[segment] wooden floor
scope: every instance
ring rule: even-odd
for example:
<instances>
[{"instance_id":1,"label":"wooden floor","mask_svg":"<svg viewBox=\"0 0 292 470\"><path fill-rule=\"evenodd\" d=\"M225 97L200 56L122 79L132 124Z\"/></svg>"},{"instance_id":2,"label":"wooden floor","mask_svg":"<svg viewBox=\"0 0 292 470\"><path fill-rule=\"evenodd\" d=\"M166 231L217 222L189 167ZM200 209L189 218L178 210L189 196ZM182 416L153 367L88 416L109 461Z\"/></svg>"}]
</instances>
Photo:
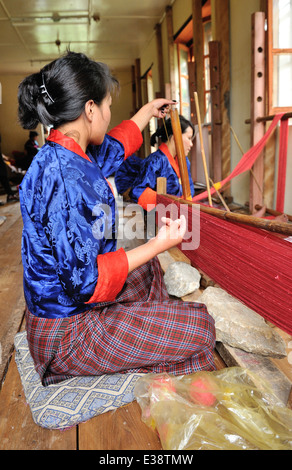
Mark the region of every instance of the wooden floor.
<instances>
[{"instance_id":1,"label":"wooden floor","mask_svg":"<svg viewBox=\"0 0 292 470\"><path fill-rule=\"evenodd\" d=\"M0 394L0 449L5 450L76 450L109 450L148 449L157 450L161 449L160 442L156 434L149 429L141 420L139 405L134 402L113 412L108 412L80 425L64 431L59 431L44 429L38 426L33 422L30 410L25 398L13 353L13 343L15 334L24 328L23 314L25 305L23 296L22 281L21 242L22 221L18 202L0 207L0 216L6 217L6 221L0 226L0 341L1 349L0 376L2 387ZM5 197L0 197L4 201Z\"/></svg>"},{"instance_id":2,"label":"wooden floor","mask_svg":"<svg viewBox=\"0 0 292 470\"><path fill-rule=\"evenodd\" d=\"M161 450L161 444L156 434L141 421L141 415L139 405L134 402L115 411L100 415L84 423L64 431L47 430L39 427L33 422L29 407L26 402L20 379L13 355L13 342L15 334L24 328L23 320L24 304L22 285L22 268L20 251L22 224L19 203L0 207L0 216L6 216L6 221L0 227L0 364L0 376L2 388L0 394L0 450L7 450L150 450ZM214 352L216 365L218 369L226 366L218 354ZM284 368L292 381L292 372L287 360L281 362ZM162 256L161 263L165 261Z\"/></svg>"}]
</instances>

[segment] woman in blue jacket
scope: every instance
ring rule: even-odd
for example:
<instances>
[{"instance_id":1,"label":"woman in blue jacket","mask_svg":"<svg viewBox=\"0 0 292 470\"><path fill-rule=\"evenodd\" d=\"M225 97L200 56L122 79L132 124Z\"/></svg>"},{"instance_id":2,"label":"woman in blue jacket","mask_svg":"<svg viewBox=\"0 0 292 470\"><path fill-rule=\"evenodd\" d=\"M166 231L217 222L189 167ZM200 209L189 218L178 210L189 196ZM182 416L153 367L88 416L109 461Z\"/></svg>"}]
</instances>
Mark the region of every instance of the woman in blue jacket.
<instances>
[{"instance_id":1,"label":"woman in blue jacket","mask_svg":"<svg viewBox=\"0 0 292 470\"><path fill-rule=\"evenodd\" d=\"M145 160L141 160L140 164L136 171L136 175L135 180L132 176L131 189L129 193L131 199L139 204L146 210L148 206L152 208L156 205L156 182L158 177L165 177L167 180L167 194L178 196L183 196L179 167L176 155L176 148L171 123L171 119L167 119L164 125L157 129L156 133L151 136L151 145L154 147L158 139L162 140L158 150L148 156ZM190 122L182 116L179 117L182 131L182 137L185 153L191 192L193 198L195 193L194 186L191 176L190 162L187 156L193 145L194 132L194 128L191 122ZM119 174L123 172L125 165L123 164L118 171L116 178L121 179ZM131 162L131 156L127 163L128 167Z\"/></svg>"},{"instance_id":2,"label":"woman in blue jacket","mask_svg":"<svg viewBox=\"0 0 292 470\"><path fill-rule=\"evenodd\" d=\"M106 65L91 60L82 54L70 52L45 66L40 72L29 76L19 86L19 119L25 129L34 129L39 122L52 128L48 140L33 160L20 186L20 199L23 222L22 253L24 276L24 292L27 306L26 317L27 338L36 369L44 386L77 375L97 375L131 370L182 373L199 369L213 370L214 323L202 304L170 302L165 288L156 255L181 241L186 229L186 221L181 218L176 221L165 219L159 236L132 250L116 249L116 224L114 195L107 179L127 157L137 151L142 142L141 132L152 117L163 118L162 106L171 104L170 100L159 99L145 105L131 118L107 133L110 120L111 93L117 84Z\"/></svg>"}]
</instances>

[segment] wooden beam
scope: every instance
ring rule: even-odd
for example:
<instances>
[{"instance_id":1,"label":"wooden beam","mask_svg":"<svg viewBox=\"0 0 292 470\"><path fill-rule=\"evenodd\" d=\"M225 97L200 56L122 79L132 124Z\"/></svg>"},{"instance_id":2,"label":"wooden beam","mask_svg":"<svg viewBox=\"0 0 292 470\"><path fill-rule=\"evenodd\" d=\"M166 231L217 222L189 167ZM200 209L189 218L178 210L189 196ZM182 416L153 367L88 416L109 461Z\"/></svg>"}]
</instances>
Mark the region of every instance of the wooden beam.
<instances>
[{"instance_id":1,"label":"wooden beam","mask_svg":"<svg viewBox=\"0 0 292 470\"><path fill-rule=\"evenodd\" d=\"M283 234L287 236L292 236L292 224L288 223L280 222L276 220L264 219L248 215L230 212L200 204L200 210L213 216L218 218L235 222L248 225L254 227L272 232L279 233ZM188 200L183 199L176 196L170 195L165 194L164 196L171 200L191 206L196 206L196 204Z\"/></svg>"},{"instance_id":2,"label":"wooden beam","mask_svg":"<svg viewBox=\"0 0 292 470\"><path fill-rule=\"evenodd\" d=\"M141 73L140 60L138 57L135 62L135 73L136 91L137 99L136 106L137 104L137 109L140 109L142 106L142 101L141 82Z\"/></svg>"},{"instance_id":3,"label":"wooden beam","mask_svg":"<svg viewBox=\"0 0 292 470\"><path fill-rule=\"evenodd\" d=\"M204 58L204 40L203 31L202 8L202 0L192 0L192 6L193 28L193 51L195 62L195 74L196 90L198 94L200 111L201 117L201 121L204 122L205 108L205 81Z\"/></svg>"},{"instance_id":4,"label":"wooden beam","mask_svg":"<svg viewBox=\"0 0 292 470\"><path fill-rule=\"evenodd\" d=\"M172 129L175 142L176 149L178 162L179 166L181 181L183 193L183 197L187 200L192 200L191 194L189 178L184 149L182 138L182 133L181 128L178 111L177 109L171 109L170 112Z\"/></svg>"},{"instance_id":5,"label":"wooden beam","mask_svg":"<svg viewBox=\"0 0 292 470\"><path fill-rule=\"evenodd\" d=\"M137 109L136 100L136 78L135 71L135 67L134 64L131 68L132 80L132 115L134 115L135 114Z\"/></svg>"},{"instance_id":6,"label":"wooden beam","mask_svg":"<svg viewBox=\"0 0 292 470\"><path fill-rule=\"evenodd\" d=\"M252 74L251 79L251 148L264 136L265 130L264 122L258 122L258 118L265 115L265 28L265 12L257 12L252 15L252 59L251 70ZM250 211L253 212L256 204L263 205L263 193L264 171L264 157L263 154L256 160L251 176L250 185Z\"/></svg>"},{"instance_id":7,"label":"wooden beam","mask_svg":"<svg viewBox=\"0 0 292 470\"><path fill-rule=\"evenodd\" d=\"M174 37L173 28L173 18L172 7L168 6L165 11L166 11L167 39L168 37L168 53L169 75L169 81L170 85L171 99L175 100L176 99L175 90L175 77L174 54L174 44L173 35Z\"/></svg>"},{"instance_id":8,"label":"wooden beam","mask_svg":"<svg viewBox=\"0 0 292 470\"><path fill-rule=\"evenodd\" d=\"M167 178L165 177L158 177L157 180L157 194L166 194L167 192Z\"/></svg>"},{"instance_id":9,"label":"wooden beam","mask_svg":"<svg viewBox=\"0 0 292 470\"><path fill-rule=\"evenodd\" d=\"M196 113L196 109L195 105L194 94L196 90L195 64L192 60L188 62L189 85L190 106L191 110L191 122L195 125L197 124ZM191 167L191 175L193 182L197 181L197 154L195 144L191 149L188 157L190 161Z\"/></svg>"},{"instance_id":10,"label":"wooden beam","mask_svg":"<svg viewBox=\"0 0 292 470\"><path fill-rule=\"evenodd\" d=\"M230 15L229 0L212 0L212 32L213 40L220 42L220 67L221 71L220 80L221 84L220 97L220 104L222 120L222 180L229 175L231 171L231 148L230 125ZM226 195L230 190L225 190Z\"/></svg>"},{"instance_id":11,"label":"wooden beam","mask_svg":"<svg viewBox=\"0 0 292 470\"><path fill-rule=\"evenodd\" d=\"M138 57L135 62L135 72L136 92L136 100L137 109L140 109L142 106L142 90L141 75L141 71L140 60ZM145 152L144 145L142 145L139 150L138 153L139 157L143 159L144 157L145 159Z\"/></svg>"},{"instance_id":12,"label":"wooden beam","mask_svg":"<svg viewBox=\"0 0 292 470\"><path fill-rule=\"evenodd\" d=\"M213 176L215 182L218 182L222 180L222 113L220 103L221 94L220 71L220 45L219 41L211 41L209 44L210 68L211 103L212 117L212 154Z\"/></svg>"},{"instance_id":13,"label":"wooden beam","mask_svg":"<svg viewBox=\"0 0 292 470\"><path fill-rule=\"evenodd\" d=\"M159 91L161 97L164 90L164 77L163 56L162 40L161 31L161 24L157 23L155 27L156 39L157 52L158 62L159 85Z\"/></svg>"},{"instance_id":14,"label":"wooden beam","mask_svg":"<svg viewBox=\"0 0 292 470\"><path fill-rule=\"evenodd\" d=\"M195 97L196 108L198 123L199 136L200 140L201 152L205 177L207 190L208 194L209 205L212 206L212 201L210 189L209 175L208 172L206 158L204 149L204 145L203 138L201 121L198 95L195 91L194 97Z\"/></svg>"}]
</instances>

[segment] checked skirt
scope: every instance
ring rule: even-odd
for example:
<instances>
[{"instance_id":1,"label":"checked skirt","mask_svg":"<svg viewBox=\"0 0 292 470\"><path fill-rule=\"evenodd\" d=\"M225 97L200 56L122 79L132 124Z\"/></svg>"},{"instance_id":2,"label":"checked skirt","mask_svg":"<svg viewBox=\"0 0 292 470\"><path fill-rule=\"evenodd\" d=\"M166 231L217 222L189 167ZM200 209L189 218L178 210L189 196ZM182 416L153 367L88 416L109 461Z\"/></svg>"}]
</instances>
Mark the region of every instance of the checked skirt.
<instances>
[{"instance_id":1,"label":"checked skirt","mask_svg":"<svg viewBox=\"0 0 292 470\"><path fill-rule=\"evenodd\" d=\"M215 344L215 332L214 321L207 311L205 305L196 303L170 299L166 290L160 265L156 257L153 260L130 273L122 290L114 302L98 304L93 308L79 315L63 319L46 319L33 316L30 312L26 311L26 322L27 336L31 354L44 386L58 382L73 376L110 374L120 372L165 372L176 375L183 375L202 370L215 370L213 355Z\"/></svg>"}]
</instances>

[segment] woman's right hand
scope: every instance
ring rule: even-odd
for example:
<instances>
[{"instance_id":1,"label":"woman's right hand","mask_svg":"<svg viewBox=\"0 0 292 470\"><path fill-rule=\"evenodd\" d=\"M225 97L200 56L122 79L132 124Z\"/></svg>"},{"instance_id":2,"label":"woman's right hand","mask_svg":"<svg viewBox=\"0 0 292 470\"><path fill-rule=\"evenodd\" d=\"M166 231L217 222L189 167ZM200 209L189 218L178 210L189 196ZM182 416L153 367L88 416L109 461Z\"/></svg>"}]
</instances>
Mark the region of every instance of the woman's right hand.
<instances>
[{"instance_id":1,"label":"woman's right hand","mask_svg":"<svg viewBox=\"0 0 292 470\"><path fill-rule=\"evenodd\" d=\"M165 217L160 219L164 225L159 230L157 235L146 243L126 252L128 260L128 270L129 272L147 262L159 254L177 245L183 241L183 238L186 231L186 220L184 216L181 216L180 218L174 221Z\"/></svg>"},{"instance_id":2,"label":"woman's right hand","mask_svg":"<svg viewBox=\"0 0 292 470\"><path fill-rule=\"evenodd\" d=\"M176 101L170 100L163 98L158 98L144 105L131 119L136 123L139 128L141 132L147 125L152 117L160 118L164 118L169 110L170 106L176 104Z\"/></svg>"},{"instance_id":3,"label":"woman's right hand","mask_svg":"<svg viewBox=\"0 0 292 470\"><path fill-rule=\"evenodd\" d=\"M159 250L157 254L167 250L181 243L185 234L186 230L186 220L185 216L181 215L181 217L175 220L170 219L162 216L161 221L164 225L161 226L156 236L153 240L155 244L156 249Z\"/></svg>"}]
</instances>

